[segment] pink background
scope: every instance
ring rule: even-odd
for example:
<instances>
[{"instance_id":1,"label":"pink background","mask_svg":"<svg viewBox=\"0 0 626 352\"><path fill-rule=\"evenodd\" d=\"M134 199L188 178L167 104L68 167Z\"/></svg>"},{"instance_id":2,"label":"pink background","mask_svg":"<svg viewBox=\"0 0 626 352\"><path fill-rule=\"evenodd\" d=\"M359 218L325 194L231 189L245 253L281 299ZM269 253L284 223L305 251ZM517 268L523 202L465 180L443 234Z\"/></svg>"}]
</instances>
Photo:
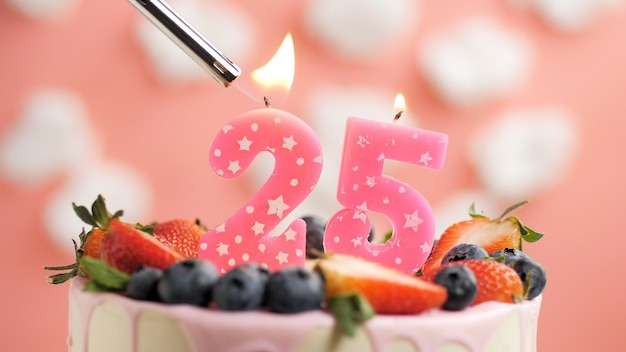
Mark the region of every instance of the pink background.
<instances>
[{"instance_id":1,"label":"pink background","mask_svg":"<svg viewBox=\"0 0 626 352\"><path fill-rule=\"evenodd\" d=\"M408 181L435 205L455 191L479 183L466 159L464 151L470 132L486 125L496 113L511 105L529 106L560 103L574 113L580 128L578 156L559 183L531 197L530 204L517 213L526 223L547 234L541 242L525 248L546 267L549 277L540 320L538 350L543 351L613 350L626 344L623 328L626 324L626 288L622 244L626 170L624 166L626 99L626 14L622 9L600 19L578 34L556 31L532 13L516 10L505 1L422 1L418 27L401 41L393 56L380 58L394 63L375 68L331 59L303 32L301 11L306 2L244 0L234 3L263 25L253 55L242 60L243 68L258 67L269 59L289 30L293 33L297 60L296 77L289 99L279 107L307 119L308 90L318 84L373 85L403 91L414 114L421 117L421 127L446 133L451 137L444 171L432 173L405 166L394 176ZM72 13L59 21L41 22L19 15L0 2L0 78L0 137L15 124L28 94L39 87L61 87L77 92L87 105L89 115L104 141L104 155L131 164L149 180L154 202L148 220L178 217L200 217L208 224L216 224L237 209L254 191L245 180L221 180L209 169L207 154L213 134L230 118L260 105L233 89L222 89L207 76L206 82L187 86L166 86L156 79L131 33L139 15L125 0L113 1L82 1ZM64 351L67 328L67 287L48 286L42 266L67 264L73 257L50 241L40 214L51 194L64 182L63 174L42 184L26 188L0 178L0 209L3 237L1 249L2 283L0 350ZM524 31L538 48L532 74L514 96L468 109L452 108L441 101L428 86L415 64L415 46L428 34L471 14L488 14L509 25Z\"/></svg>"}]
</instances>

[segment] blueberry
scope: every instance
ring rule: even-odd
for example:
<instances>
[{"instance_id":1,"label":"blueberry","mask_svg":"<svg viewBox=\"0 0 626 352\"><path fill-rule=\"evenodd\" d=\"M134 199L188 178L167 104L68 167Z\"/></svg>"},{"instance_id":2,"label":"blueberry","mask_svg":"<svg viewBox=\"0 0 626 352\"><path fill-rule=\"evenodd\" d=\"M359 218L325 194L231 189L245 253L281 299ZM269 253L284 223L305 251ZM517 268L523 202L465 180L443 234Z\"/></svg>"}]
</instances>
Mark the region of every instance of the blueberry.
<instances>
[{"instance_id":1,"label":"blueberry","mask_svg":"<svg viewBox=\"0 0 626 352\"><path fill-rule=\"evenodd\" d=\"M295 313L304 311L320 309L321 304L325 296L325 291L324 282L320 274L316 272L310 271L298 266L289 266L278 271L272 274L269 279L266 286L266 300L270 311L280 313Z\"/></svg>"},{"instance_id":2,"label":"blueberry","mask_svg":"<svg viewBox=\"0 0 626 352\"><path fill-rule=\"evenodd\" d=\"M270 273L266 268L254 263L248 263L240 265L228 272L218 279L213 288L212 296L217 308L230 311L253 310L257 309L263 305L265 294L265 286L269 278Z\"/></svg>"},{"instance_id":3,"label":"blueberry","mask_svg":"<svg viewBox=\"0 0 626 352\"><path fill-rule=\"evenodd\" d=\"M538 296L545 288L547 279L545 270L539 263L529 257L513 260L509 265L512 268L517 272L521 279L526 293L526 299L530 300Z\"/></svg>"},{"instance_id":4,"label":"blueberry","mask_svg":"<svg viewBox=\"0 0 626 352\"><path fill-rule=\"evenodd\" d=\"M457 261L477 259L482 259L489 256L485 249L477 245L468 243L462 243L453 247L442 257L441 264Z\"/></svg>"},{"instance_id":5,"label":"blueberry","mask_svg":"<svg viewBox=\"0 0 626 352\"><path fill-rule=\"evenodd\" d=\"M156 301L160 301L157 289L157 285L164 272L157 268L144 266L140 266L130 277L127 283L126 291L128 297L139 300Z\"/></svg>"},{"instance_id":6,"label":"blueberry","mask_svg":"<svg viewBox=\"0 0 626 352\"><path fill-rule=\"evenodd\" d=\"M187 259L173 264L164 270L163 275L157 286L158 292L163 302L177 304L187 304L199 306L207 306L211 299L211 295L212 287L219 277L218 273L215 267L209 262L197 259Z\"/></svg>"},{"instance_id":7,"label":"blueberry","mask_svg":"<svg viewBox=\"0 0 626 352\"><path fill-rule=\"evenodd\" d=\"M445 287L448 294L447 299L443 305L442 308L446 310L456 311L461 310L471 304L477 294L477 284L475 276L471 269L463 265L452 265L441 269L436 275L434 279L434 282Z\"/></svg>"},{"instance_id":8,"label":"blueberry","mask_svg":"<svg viewBox=\"0 0 626 352\"><path fill-rule=\"evenodd\" d=\"M370 229L368 235L368 239L367 237L368 242L372 242L372 241L374 237L374 230L373 226L374 225L370 226Z\"/></svg>"},{"instance_id":9,"label":"blueberry","mask_svg":"<svg viewBox=\"0 0 626 352\"><path fill-rule=\"evenodd\" d=\"M302 218L306 224L306 257L310 259L318 258L320 253L324 253L324 248L323 243L324 235L326 224L321 218L313 216L306 216Z\"/></svg>"},{"instance_id":10,"label":"blueberry","mask_svg":"<svg viewBox=\"0 0 626 352\"><path fill-rule=\"evenodd\" d=\"M504 250L498 251L491 254L491 257L495 258L504 257L504 263L508 265L509 264L513 261L516 260L524 258L529 258L527 254L522 251L518 249L510 248L505 248Z\"/></svg>"}]
</instances>

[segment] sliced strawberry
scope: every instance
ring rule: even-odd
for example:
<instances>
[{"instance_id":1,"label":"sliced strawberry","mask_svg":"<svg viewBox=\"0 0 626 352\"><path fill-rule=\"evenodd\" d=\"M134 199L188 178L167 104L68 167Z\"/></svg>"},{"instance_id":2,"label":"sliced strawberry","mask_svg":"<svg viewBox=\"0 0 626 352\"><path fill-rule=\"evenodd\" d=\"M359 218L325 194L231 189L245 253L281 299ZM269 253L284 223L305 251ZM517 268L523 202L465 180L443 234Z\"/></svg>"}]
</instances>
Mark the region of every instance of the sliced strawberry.
<instances>
[{"instance_id":1,"label":"sliced strawberry","mask_svg":"<svg viewBox=\"0 0 626 352\"><path fill-rule=\"evenodd\" d=\"M161 242L174 249L187 258L197 258L198 252L198 246L200 238L206 231L197 221L195 222L185 219L175 219L155 224L153 230L153 236Z\"/></svg>"},{"instance_id":2,"label":"sliced strawberry","mask_svg":"<svg viewBox=\"0 0 626 352\"><path fill-rule=\"evenodd\" d=\"M327 299L346 294L360 294L364 296L378 314L416 314L429 309L438 308L445 302L447 294L445 288L421 279L355 256L335 254L328 254L317 262L317 268L324 276L326 287L326 295Z\"/></svg>"},{"instance_id":3,"label":"sliced strawberry","mask_svg":"<svg viewBox=\"0 0 626 352\"><path fill-rule=\"evenodd\" d=\"M518 218L512 216L505 218L506 215L515 209L526 203L526 200L515 204L506 209L497 219L490 219L482 215L475 213L473 205L470 208L470 215L472 219L457 223L449 227L441 236L424 265L422 269L422 274L428 274L432 272L436 272L440 266L443 256L453 247L461 243L469 243L478 245L485 249L489 254L508 248L522 249L522 239L528 242L534 242L540 239L543 235L532 230L521 223Z\"/></svg>"},{"instance_id":4,"label":"sliced strawberry","mask_svg":"<svg viewBox=\"0 0 626 352\"><path fill-rule=\"evenodd\" d=\"M469 260L465 261L452 262L442 265L440 269L448 266L459 265L463 265L469 267L474 273L477 283L477 294L471 305L475 305L481 303L489 301L494 301L510 303L515 303L523 299L524 291L523 284L517 272L510 267L494 260ZM436 276L429 274L429 278Z\"/></svg>"},{"instance_id":5,"label":"sliced strawberry","mask_svg":"<svg viewBox=\"0 0 626 352\"><path fill-rule=\"evenodd\" d=\"M144 265L163 269L178 261L185 258L175 250L165 245L149 234L138 229L135 226L115 220L110 221L108 234L102 239L100 250L100 258L109 265L117 269L130 274L136 270L140 265Z\"/></svg>"}]
</instances>

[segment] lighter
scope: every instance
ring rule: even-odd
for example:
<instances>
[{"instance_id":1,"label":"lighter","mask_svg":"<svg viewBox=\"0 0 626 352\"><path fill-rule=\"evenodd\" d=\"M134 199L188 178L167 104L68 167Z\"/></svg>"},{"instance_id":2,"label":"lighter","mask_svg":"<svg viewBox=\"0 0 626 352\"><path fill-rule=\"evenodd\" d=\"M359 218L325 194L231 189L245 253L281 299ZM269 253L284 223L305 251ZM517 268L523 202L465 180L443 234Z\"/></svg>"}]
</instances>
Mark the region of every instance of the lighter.
<instances>
[{"instance_id":1,"label":"lighter","mask_svg":"<svg viewBox=\"0 0 626 352\"><path fill-rule=\"evenodd\" d=\"M241 69L223 54L197 30L193 27L181 16L171 8L168 4L161 0L127 0L178 46L206 71L214 77L222 86L227 87L241 74Z\"/></svg>"}]
</instances>

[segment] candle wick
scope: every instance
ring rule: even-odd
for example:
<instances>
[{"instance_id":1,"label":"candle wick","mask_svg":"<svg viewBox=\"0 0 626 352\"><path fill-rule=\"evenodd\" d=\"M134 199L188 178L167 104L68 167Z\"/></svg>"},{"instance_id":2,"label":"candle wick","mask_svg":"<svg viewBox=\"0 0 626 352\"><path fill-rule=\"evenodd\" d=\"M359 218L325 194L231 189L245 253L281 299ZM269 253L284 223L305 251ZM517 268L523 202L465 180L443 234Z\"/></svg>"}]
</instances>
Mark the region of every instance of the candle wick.
<instances>
[{"instance_id":1,"label":"candle wick","mask_svg":"<svg viewBox=\"0 0 626 352\"><path fill-rule=\"evenodd\" d=\"M271 105L267 97L264 96L263 100L264 100L265 107L270 108L271 108Z\"/></svg>"},{"instance_id":2,"label":"candle wick","mask_svg":"<svg viewBox=\"0 0 626 352\"><path fill-rule=\"evenodd\" d=\"M394 116L393 120L394 124L401 116L404 112L402 109L401 111L400 111Z\"/></svg>"}]
</instances>

